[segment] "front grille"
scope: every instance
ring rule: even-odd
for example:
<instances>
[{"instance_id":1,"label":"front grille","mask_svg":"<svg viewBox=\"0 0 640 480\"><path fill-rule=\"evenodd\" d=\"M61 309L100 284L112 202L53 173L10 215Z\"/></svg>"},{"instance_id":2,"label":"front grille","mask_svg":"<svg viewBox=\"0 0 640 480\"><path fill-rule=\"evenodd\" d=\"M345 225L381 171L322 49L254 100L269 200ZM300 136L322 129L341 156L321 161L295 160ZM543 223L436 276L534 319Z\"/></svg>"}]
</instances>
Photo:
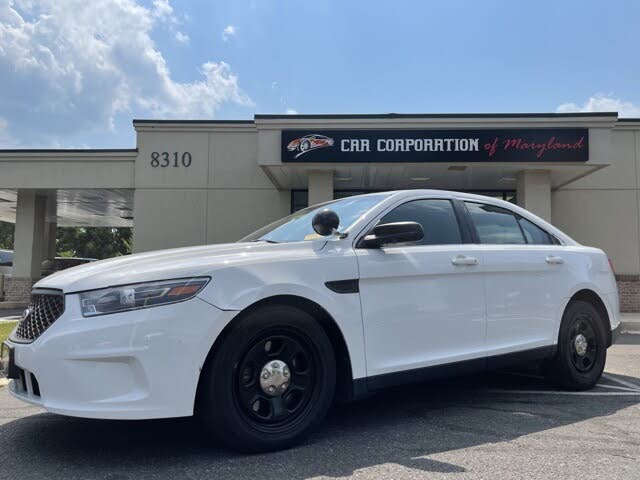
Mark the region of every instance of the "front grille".
<instances>
[{"instance_id":1,"label":"front grille","mask_svg":"<svg viewBox=\"0 0 640 480\"><path fill-rule=\"evenodd\" d=\"M21 320L12 337L18 341L29 342L35 340L61 316L64 311L64 297L62 293L55 293L34 291L31 295L31 299L26 317Z\"/></svg>"}]
</instances>

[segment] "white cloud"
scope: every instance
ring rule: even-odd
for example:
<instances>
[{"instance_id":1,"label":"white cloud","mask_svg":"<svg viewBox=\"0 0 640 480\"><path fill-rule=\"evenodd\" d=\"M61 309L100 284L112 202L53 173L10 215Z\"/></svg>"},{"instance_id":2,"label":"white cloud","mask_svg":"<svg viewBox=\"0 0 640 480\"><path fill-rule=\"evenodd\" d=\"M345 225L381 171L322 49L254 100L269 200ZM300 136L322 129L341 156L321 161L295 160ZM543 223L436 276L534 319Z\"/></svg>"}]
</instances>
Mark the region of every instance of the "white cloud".
<instances>
[{"instance_id":1,"label":"white cloud","mask_svg":"<svg viewBox=\"0 0 640 480\"><path fill-rule=\"evenodd\" d=\"M54 144L70 134L100 131L113 127L115 115L123 113L133 116L147 116L196 118L213 117L218 107L227 102L250 106L252 102L239 86L237 77L227 63L210 61L200 67L201 77L191 82L179 82L174 79L163 55L151 38L151 32L158 26L170 27L177 22L173 9L167 0L155 0L151 9L143 7L134 0L102 0L89 2L85 0L40 0L31 7L23 2L0 0L0 113L11 122L8 126L12 136L23 144L38 145Z\"/></svg>"},{"instance_id":2,"label":"white cloud","mask_svg":"<svg viewBox=\"0 0 640 480\"><path fill-rule=\"evenodd\" d=\"M175 17L173 9L168 0L153 0L153 15L156 17L168 22L175 23L177 22L177 18Z\"/></svg>"},{"instance_id":3,"label":"white cloud","mask_svg":"<svg viewBox=\"0 0 640 480\"><path fill-rule=\"evenodd\" d=\"M227 25L224 29L222 33L222 38L224 42L227 42L231 40L231 38L236 36L237 31L236 27L232 25Z\"/></svg>"},{"instance_id":4,"label":"white cloud","mask_svg":"<svg viewBox=\"0 0 640 480\"><path fill-rule=\"evenodd\" d=\"M285 112L285 114L290 115L297 115L298 113L298 111L292 108L287 108Z\"/></svg>"},{"instance_id":5,"label":"white cloud","mask_svg":"<svg viewBox=\"0 0 640 480\"><path fill-rule=\"evenodd\" d=\"M178 31L175 35L176 40L180 43L185 45L190 43L190 37L186 34L182 32Z\"/></svg>"},{"instance_id":6,"label":"white cloud","mask_svg":"<svg viewBox=\"0 0 640 480\"><path fill-rule=\"evenodd\" d=\"M584 112L618 112L620 117L640 117L640 106L633 104L632 102L624 101L611 95L601 94L596 94L589 98L581 105L571 102L561 104L557 107L556 112L561 113Z\"/></svg>"}]
</instances>

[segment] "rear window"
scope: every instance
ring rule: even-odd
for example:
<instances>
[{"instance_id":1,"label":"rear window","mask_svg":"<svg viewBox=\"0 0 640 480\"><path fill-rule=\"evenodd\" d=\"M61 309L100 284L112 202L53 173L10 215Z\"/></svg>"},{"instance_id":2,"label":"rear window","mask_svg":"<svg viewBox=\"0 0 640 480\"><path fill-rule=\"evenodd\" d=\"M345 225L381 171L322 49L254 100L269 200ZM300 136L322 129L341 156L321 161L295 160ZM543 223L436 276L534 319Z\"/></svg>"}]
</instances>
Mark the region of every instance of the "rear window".
<instances>
[{"instance_id":1,"label":"rear window","mask_svg":"<svg viewBox=\"0 0 640 480\"><path fill-rule=\"evenodd\" d=\"M469 202L465 202L476 230L480 243L485 244L525 244L526 241L515 214L505 209L491 205Z\"/></svg>"},{"instance_id":2,"label":"rear window","mask_svg":"<svg viewBox=\"0 0 640 480\"><path fill-rule=\"evenodd\" d=\"M555 243L550 235L545 231L525 218L521 217L518 220L526 238L527 244L542 245L549 245Z\"/></svg>"}]
</instances>

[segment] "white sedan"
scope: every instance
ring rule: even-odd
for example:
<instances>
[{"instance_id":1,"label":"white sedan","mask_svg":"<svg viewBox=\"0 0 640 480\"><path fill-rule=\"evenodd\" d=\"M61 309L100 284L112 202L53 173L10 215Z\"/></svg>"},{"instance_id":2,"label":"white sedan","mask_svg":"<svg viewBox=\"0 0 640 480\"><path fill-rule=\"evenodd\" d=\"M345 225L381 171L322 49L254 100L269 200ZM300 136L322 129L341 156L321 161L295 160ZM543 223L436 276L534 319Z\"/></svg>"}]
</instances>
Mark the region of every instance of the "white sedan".
<instances>
[{"instance_id":1,"label":"white sedan","mask_svg":"<svg viewBox=\"0 0 640 480\"><path fill-rule=\"evenodd\" d=\"M198 415L203 424L232 448L251 451L278 449L294 444L319 423L334 400L359 398L384 387L449 375L481 371L522 362L540 361L556 386L576 390L593 387L603 371L607 351L619 329L618 293L611 265L602 250L582 246L544 220L510 203L477 195L431 190L413 190L356 196L308 208L264 228L236 243L156 251L91 263L53 274L34 285L31 304L2 348L2 370L11 379L10 390L15 397L62 415L110 419L146 419Z\"/></svg>"}]
</instances>

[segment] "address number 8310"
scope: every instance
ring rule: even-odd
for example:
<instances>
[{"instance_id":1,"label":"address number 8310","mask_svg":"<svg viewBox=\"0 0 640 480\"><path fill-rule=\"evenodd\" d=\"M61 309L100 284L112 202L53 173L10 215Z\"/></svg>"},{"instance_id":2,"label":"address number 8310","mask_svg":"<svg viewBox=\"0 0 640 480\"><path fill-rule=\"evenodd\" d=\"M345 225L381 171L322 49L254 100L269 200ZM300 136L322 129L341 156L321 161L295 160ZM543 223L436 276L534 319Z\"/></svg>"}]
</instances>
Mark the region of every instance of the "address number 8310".
<instances>
[{"instance_id":1,"label":"address number 8310","mask_svg":"<svg viewBox=\"0 0 640 480\"><path fill-rule=\"evenodd\" d=\"M153 168L162 167L160 168L171 167L169 166L177 168L182 167L187 168L191 166L192 160L192 156L190 152L182 152L184 153L176 152L171 153L169 152L154 152L151 153L151 159L150 163Z\"/></svg>"}]
</instances>

